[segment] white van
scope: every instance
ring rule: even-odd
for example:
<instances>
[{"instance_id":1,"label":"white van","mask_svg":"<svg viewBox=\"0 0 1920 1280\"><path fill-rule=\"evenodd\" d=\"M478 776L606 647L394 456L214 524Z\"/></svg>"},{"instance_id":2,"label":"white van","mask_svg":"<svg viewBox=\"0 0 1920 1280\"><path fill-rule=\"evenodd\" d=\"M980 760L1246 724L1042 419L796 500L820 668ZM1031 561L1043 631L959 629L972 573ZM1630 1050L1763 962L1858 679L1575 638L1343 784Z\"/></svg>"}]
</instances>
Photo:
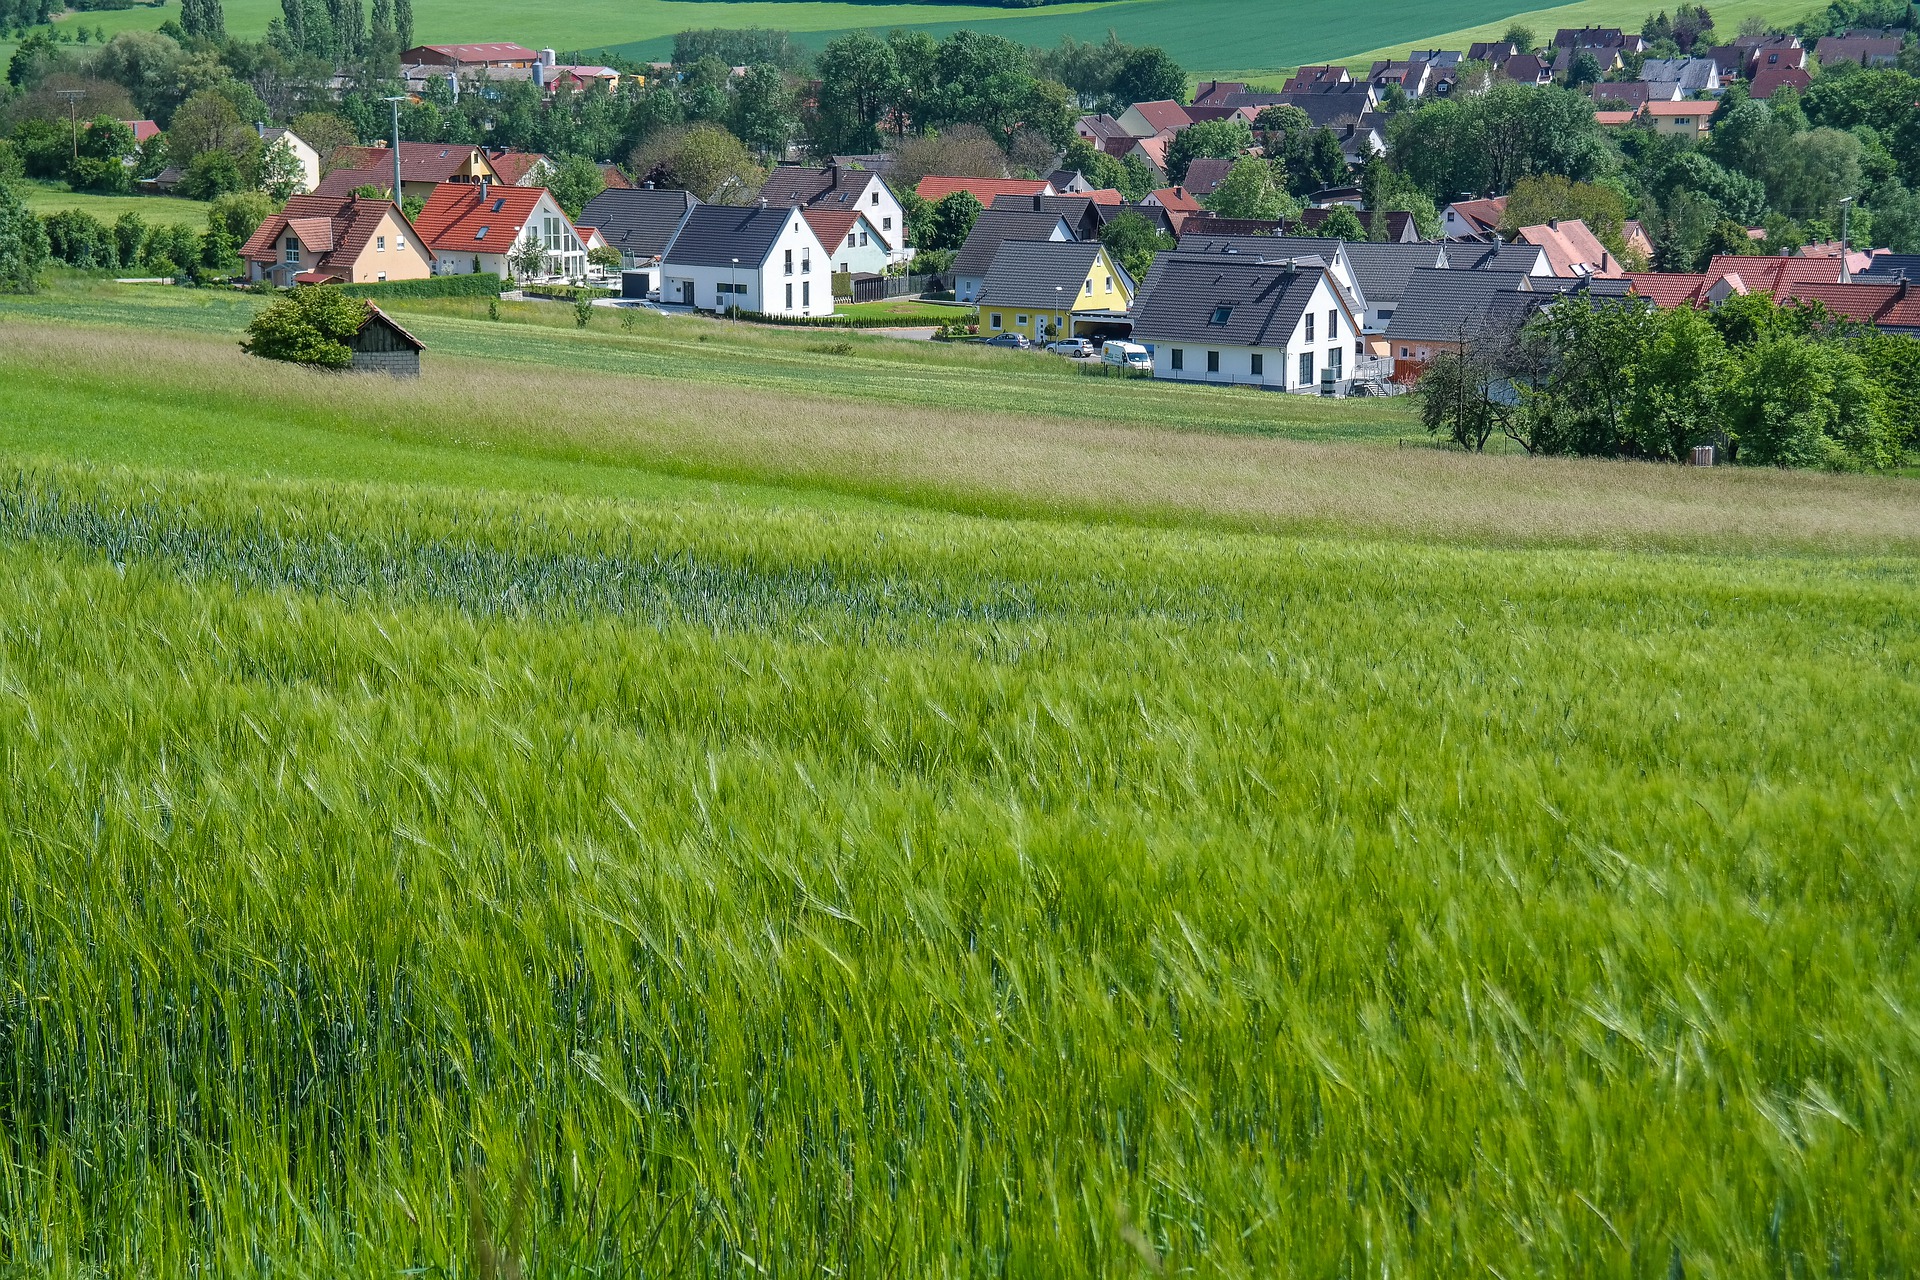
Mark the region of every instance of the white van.
<instances>
[{"instance_id":1,"label":"white van","mask_svg":"<svg viewBox=\"0 0 1920 1280\"><path fill-rule=\"evenodd\" d=\"M1110 340L1104 343L1102 351L1102 363L1128 369L1152 371L1152 356L1146 347L1130 342Z\"/></svg>"}]
</instances>

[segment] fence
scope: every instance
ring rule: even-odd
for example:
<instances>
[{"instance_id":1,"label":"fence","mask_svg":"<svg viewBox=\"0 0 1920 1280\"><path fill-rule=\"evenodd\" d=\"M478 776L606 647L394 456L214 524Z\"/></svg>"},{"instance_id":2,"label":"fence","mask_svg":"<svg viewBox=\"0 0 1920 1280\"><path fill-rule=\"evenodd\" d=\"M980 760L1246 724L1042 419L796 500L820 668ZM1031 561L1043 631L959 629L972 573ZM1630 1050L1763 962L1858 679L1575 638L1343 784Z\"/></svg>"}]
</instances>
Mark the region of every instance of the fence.
<instances>
[{"instance_id":1,"label":"fence","mask_svg":"<svg viewBox=\"0 0 1920 1280\"><path fill-rule=\"evenodd\" d=\"M937 286L938 278L932 275L906 276L872 276L855 279L852 284L853 300L858 303L917 295Z\"/></svg>"}]
</instances>

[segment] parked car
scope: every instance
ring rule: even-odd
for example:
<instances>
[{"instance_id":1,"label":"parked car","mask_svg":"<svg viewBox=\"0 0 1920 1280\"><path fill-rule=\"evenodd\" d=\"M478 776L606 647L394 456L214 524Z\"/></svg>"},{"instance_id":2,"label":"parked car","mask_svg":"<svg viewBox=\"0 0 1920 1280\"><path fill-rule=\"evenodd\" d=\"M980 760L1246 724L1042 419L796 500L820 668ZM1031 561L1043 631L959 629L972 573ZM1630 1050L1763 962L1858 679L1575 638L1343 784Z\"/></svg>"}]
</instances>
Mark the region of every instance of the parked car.
<instances>
[{"instance_id":1,"label":"parked car","mask_svg":"<svg viewBox=\"0 0 1920 1280\"><path fill-rule=\"evenodd\" d=\"M1094 349L1090 341L1082 338L1055 341L1047 345L1046 350L1054 354L1078 358L1091 357L1094 353Z\"/></svg>"},{"instance_id":2,"label":"parked car","mask_svg":"<svg viewBox=\"0 0 1920 1280\"><path fill-rule=\"evenodd\" d=\"M1145 346L1123 341L1107 341L1102 348L1102 360L1106 364L1127 369L1152 371L1152 355Z\"/></svg>"},{"instance_id":3,"label":"parked car","mask_svg":"<svg viewBox=\"0 0 1920 1280\"><path fill-rule=\"evenodd\" d=\"M998 347L1025 350L1030 349L1032 345L1031 341L1025 335L1007 332L986 340L986 345Z\"/></svg>"}]
</instances>

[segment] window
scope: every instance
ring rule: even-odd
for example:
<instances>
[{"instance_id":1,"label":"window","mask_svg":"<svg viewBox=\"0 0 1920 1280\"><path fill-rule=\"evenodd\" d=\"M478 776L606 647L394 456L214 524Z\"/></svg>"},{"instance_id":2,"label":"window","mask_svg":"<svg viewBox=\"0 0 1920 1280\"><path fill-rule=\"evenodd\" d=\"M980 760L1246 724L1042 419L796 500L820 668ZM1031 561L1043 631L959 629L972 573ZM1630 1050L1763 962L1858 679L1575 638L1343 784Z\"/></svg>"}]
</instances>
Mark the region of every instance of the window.
<instances>
[{"instance_id":1,"label":"window","mask_svg":"<svg viewBox=\"0 0 1920 1280\"><path fill-rule=\"evenodd\" d=\"M476 241L484 240L490 227L482 225L476 232L475 237Z\"/></svg>"},{"instance_id":2,"label":"window","mask_svg":"<svg viewBox=\"0 0 1920 1280\"><path fill-rule=\"evenodd\" d=\"M882 219L882 231L888 231L892 230L892 219L889 215Z\"/></svg>"},{"instance_id":3,"label":"window","mask_svg":"<svg viewBox=\"0 0 1920 1280\"><path fill-rule=\"evenodd\" d=\"M295 236L288 236L284 245L284 261L291 265L298 265L300 258L299 242Z\"/></svg>"},{"instance_id":4,"label":"window","mask_svg":"<svg viewBox=\"0 0 1920 1280\"><path fill-rule=\"evenodd\" d=\"M1184 350L1176 348L1171 350L1170 357L1170 364L1172 369L1176 371L1182 371L1184 368Z\"/></svg>"},{"instance_id":5,"label":"window","mask_svg":"<svg viewBox=\"0 0 1920 1280\"><path fill-rule=\"evenodd\" d=\"M1218 373L1220 370L1220 353L1216 350L1207 351L1207 372L1212 373Z\"/></svg>"},{"instance_id":6,"label":"window","mask_svg":"<svg viewBox=\"0 0 1920 1280\"><path fill-rule=\"evenodd\" d=\"M811 268L810 256L803 254L801 265L801 274L804 275L810 274Z\"/></svg>"},{"instance_id":7,"label":"window","mask_svg":"<svg viewBox=\"0 0 1920 1280\"><path fill-rule=\"evenodd\" d=\"M376 252L384 252L386 248L386 236L378 236L376 239Z\"/></svg>"},{"instance_id":8,"label":"window","mask_svg":"<svg viewBox=\"0 0 1920 1280\"><path fill-rule=\"evenodd\" d=\"M794 267L793 260L793 252L790 248L784 251L784 273L792 276Z\"/></svg>"},{"instance_id":9,"label":"window","mask_svg":"<svg viewBox=\"0 0 1920 1280\"><path fill-rule=\"evenodd\" d=\"M990 328L998 330L1002 328L1002 320L1001 313L990 313L989 322Z\"/></svg>"},{"instance_id":10,"label":"window","mask_svg":"<svg viewBox=\"0 0 1920 1280\"><path fill-rule=\"evenodd\" d=\"M1329 341L1338 337L1338 313L1337 309L1330 308L1327 313L1327 334Z\"/></svg>"},{"instance_id":11,"label":"window","mask_svg":"<svg viewBox=\"0 0 1920 1280\"><path fill-rule=\"evenodd\" d=\"M870 243L870 233L863 231L859 233L859 240L861 247L867 247Z\"/></svg>"},{"instance_id":12,"label":"window","mask_svg":"<svg viewBox=\"0 0 1920 1280\"><path fill-rule=\"evenodd\" d=\"M1312 313L1308 313L1305 318L1305 341L1310 342L1315 341L1315 318Z\"/></svg>"},{"instance_id":13,"label":"window","mask_svg":"<svg viewBox=\"0 0 1920 1280\"><path fill-rule=\"evenodd\" d=\"M1084 284L1084 295L1091 296L1093 292L1093 285L1090 277Z\"/></svg>"},{"instance_id":14,"label":"window","mask_svg":"<svg viewBox=\"0 0 1920 1280\"><path fill-rule=\"evenodd\" d=\"M878 205L879 201L879 192L876 190L870 193L870 204L874 205Z\"/></svg>"},{"instance_id":15,"label":"window","mask_svg":"<svg viewBox=\"0 0 1920 1280\"><path fill-rule=\"evenodd\" d=\"M496 215L502 211L504 204L504 198L499 198L494 201L490 211Z\"/></svg>"},{"instance_id":16,"label":"window","mask_svg":"<svg viewBox=\"0 0 1920 1280\"><path fill-rule=\"evenodd\" d=\"M847 237L846 242L846 247L856 247L856 238L855 234L850 232ZM845 269L843 265L842 270Z\"/></svg>"},{"instance_id":17,"label":"window","mask_svg":"<svg viewBox=\"0 0 1920 1280\"><path fill-rule=\"evenodd\" d=\"M407 247L405 236L396 236L396 250L404 252Z\"/></svg>"},{"instance_id":18,"label":"window","mask_svg":"<svg viewBox=\"0 0 1920 1280\"><path fill-rule=\"evenodd\" d=\"M790 282L785 285L785 307L790 310L793 308L793 284Z\"/></svg>"},{"instance_id":19,"label":"window","mask_svg":"<svg viewBox=\"0 0 1920 1280\"><path fill-rule=\"evenodd\" d=\"M1250 358L1250 372L1254 377L1264 377L1264 353L1254 352Z\"/></svg>"},{"instance_id":20,"label":"window","mask_svg":"<svg viewBox=\"0 0 1920 1280\"><path fill-rule=\"evenodd\" d=\"M1220 306L1215 308L1210 319L1209 324L1217 326L1224 326L1229 320L1233 310L1230 306Z\"/></svg>"},{"instance_id":21,"label":"window","mask_svg":"<svg viewBox=\"0 0 1920 1280\"><path fill-rule=\"evenodd\" d=\"M1301 352L1298 358L1298 379L1299 385L1305 386L1312 384L1314 371L1314 360L1311 352Z\"/></svg>"},{"instance_id":22,"label":"window","mask_svg":"<svg viewBox=\"0 0 1920 1280\"><path fill-rule=\"evenodd\" d=\"M1326 368L1335 380L1339 380L1342 376L1343 353L1340 347L1329 349Z\"/></svg>"},{"instance_id":23,"label":"window","mask_svg":"<svg viewBox=\"0 0 1920 1280\"><path fill-rule=\"evenodd\" d=\"M845 274L849 272L849 264L844 262L838 265L838 270L840 273Z\"/></svg>"},{"instance_id":24,"label":"window","mask_svg":"<svg viewBox=\"0 0 1920 1280\"><path fill-rule=\"evenodd\" d=\"M802 309L810 307L810 290L811 286L809 281L802 281Z\"/></svg>"},{"instance_id":25,"label":"window","mask_svg":"<svg viewBox=\"0 0 1920 1280\"><path fill-rule=\"evenodd\" d=\"M1113 277L1109 276L1105 278L1105 292L1111 294L1114 290Z\"/></svg>"},{"instance_id":26,"label":"window","mask_svg":"<svg viewBox=\"0 0 1920 1280\"><path fill-rule=\"evenodd\" d=\"M378 273L377 272L376 280L382 282L386 281L387 277L387 273L383 271Z\"/></svg>"},{"instance_id":27,"label":"window","mask_svg":"<svg viewBox=\"0 0 1920 1280\"><path fill-rule=\"evenodd\" d=\"M1400 357L1404 359L1411 357L1411 352L1409 348L1403 346L1400 349Z\"/></svg>"}]
</instances>

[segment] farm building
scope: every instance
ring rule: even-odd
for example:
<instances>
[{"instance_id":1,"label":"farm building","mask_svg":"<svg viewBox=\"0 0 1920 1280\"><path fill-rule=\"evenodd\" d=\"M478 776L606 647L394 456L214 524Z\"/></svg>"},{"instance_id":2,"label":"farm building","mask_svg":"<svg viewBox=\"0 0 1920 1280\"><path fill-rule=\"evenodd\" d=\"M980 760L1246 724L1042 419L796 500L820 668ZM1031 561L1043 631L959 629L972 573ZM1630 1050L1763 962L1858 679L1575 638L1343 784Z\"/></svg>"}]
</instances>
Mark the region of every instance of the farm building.
<instances>
[{"instance_id":1,"label":"farm building","mask_svg":"<svg viewBox=\"0 0 1920 1280\"><path fill-rule=\"evenodd\" d=\"M357 372L378 372L407 377L417 377L420 372L420 353L425 349L423 344L376 306L368 303L366 317L359 330L348 343L353 353L351 368Z\"/></svg>"}]
</instances>

